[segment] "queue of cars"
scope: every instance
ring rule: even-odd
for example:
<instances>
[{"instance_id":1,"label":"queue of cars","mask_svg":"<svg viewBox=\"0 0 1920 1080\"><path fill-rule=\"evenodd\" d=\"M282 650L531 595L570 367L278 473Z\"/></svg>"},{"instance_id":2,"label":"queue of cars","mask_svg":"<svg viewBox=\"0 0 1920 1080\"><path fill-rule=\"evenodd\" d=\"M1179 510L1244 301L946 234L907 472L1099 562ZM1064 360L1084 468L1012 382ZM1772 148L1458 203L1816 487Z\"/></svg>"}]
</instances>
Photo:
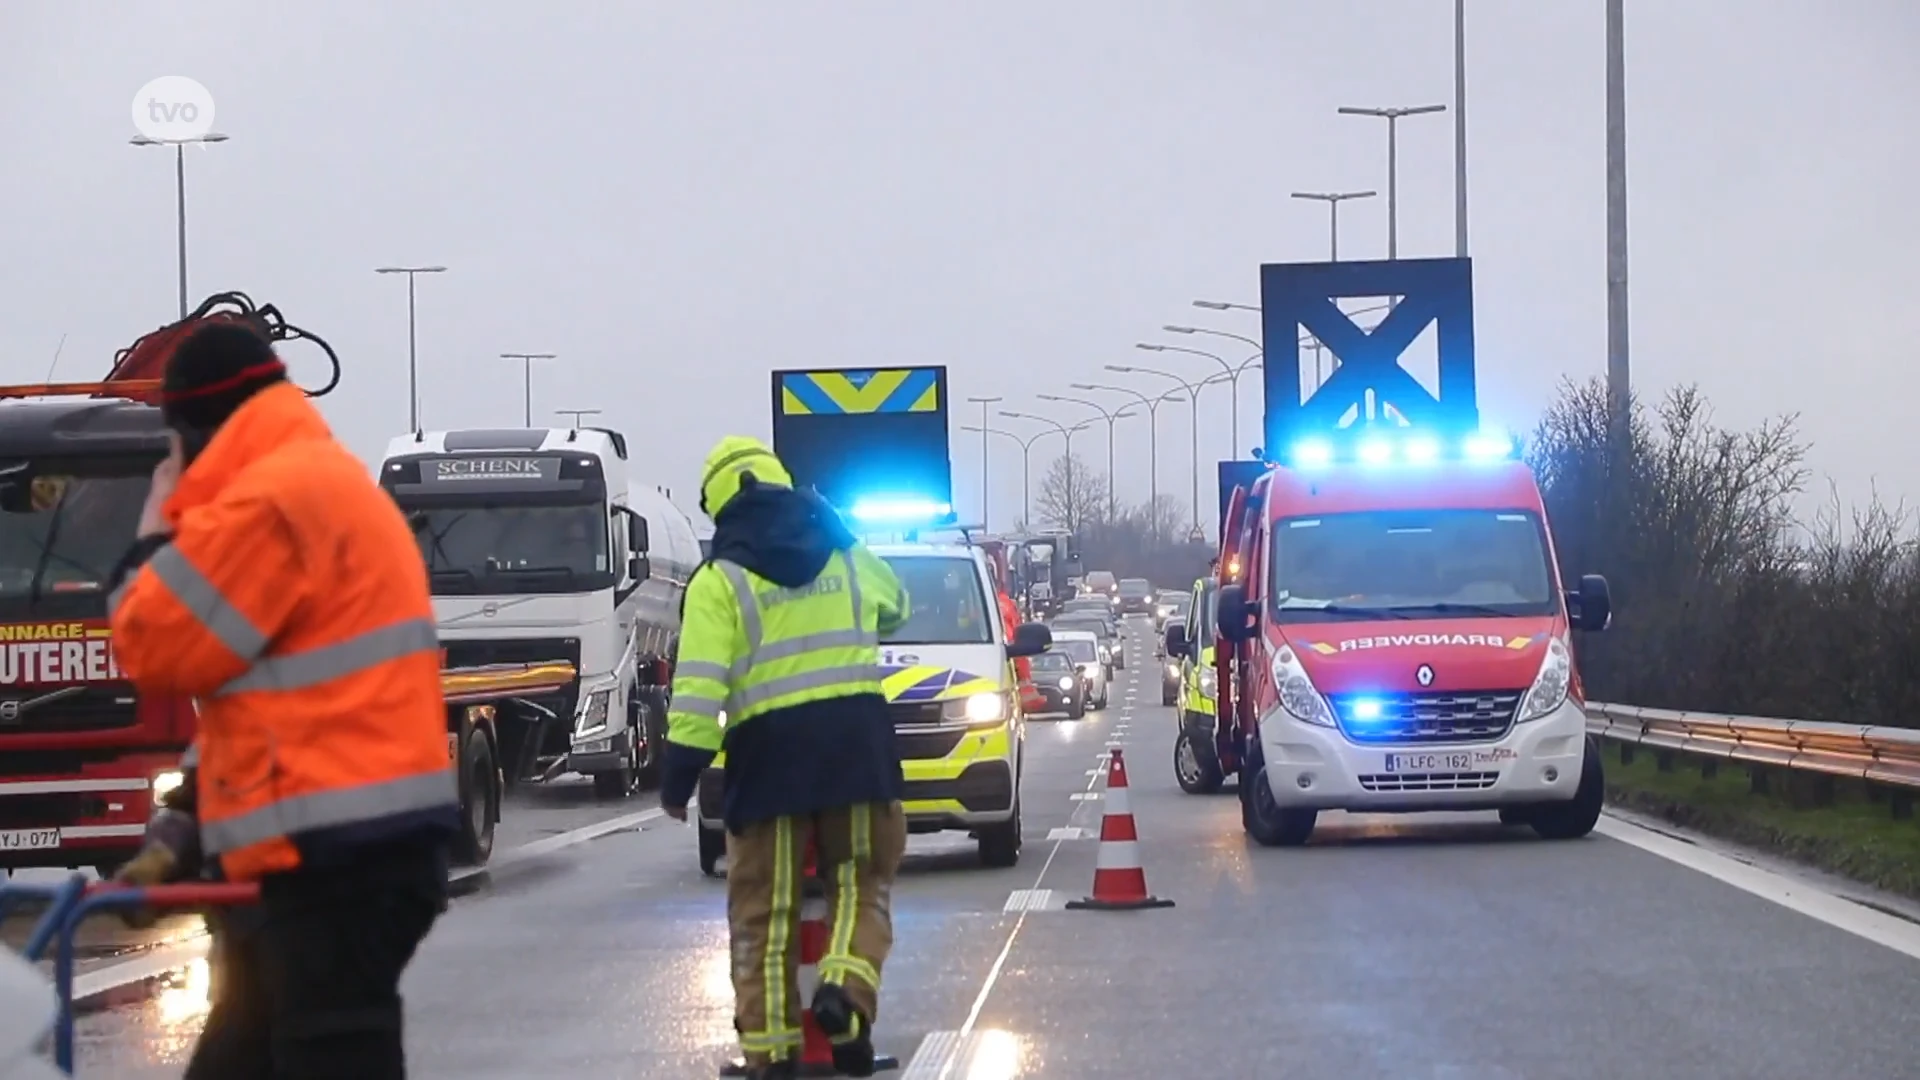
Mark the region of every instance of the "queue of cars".
<instances>
[{"instance_id":1,"label":"queue of cars","mask_svg":"<svg viewBox=\"0 0 1920 1080\"><path fill-rule=\"evenodd\" d=\"M1109 705L1113 672L1127 668L1126 646L1121 624L1125 615L1140 614L1151 616L1159 628L1165 593L1154 589L1150 581L1138 578L1118 579L1110 572L1095 570L1085 576L1085 590L1062 604L1049 623L1054 643L1047 653L1034 659L1034 684L1045 701L1044 712L1077 719Z\"/></svg>"}]
</instances>

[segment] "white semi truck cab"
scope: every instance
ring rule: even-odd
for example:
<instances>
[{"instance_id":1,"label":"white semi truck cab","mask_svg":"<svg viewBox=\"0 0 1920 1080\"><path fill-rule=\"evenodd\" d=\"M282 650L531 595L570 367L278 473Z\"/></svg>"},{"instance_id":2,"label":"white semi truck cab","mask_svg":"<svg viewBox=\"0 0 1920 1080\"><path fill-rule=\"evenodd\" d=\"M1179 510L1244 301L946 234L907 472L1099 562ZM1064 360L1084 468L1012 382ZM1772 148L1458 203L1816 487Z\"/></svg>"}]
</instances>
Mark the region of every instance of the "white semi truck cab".
<instances>
[{"instance_id":1,"label":"white semi truck cab","mask_svg":"<svg viewBox=\"0 0 1920 1080\"><path fill-rule=\"evenodd\" d=\"M409 518L429 571L444 664L459 666L566 661L580 673L576 683L541 703L551 718L529 711L501 730L502 760L510 782L540 781L568 772L591 775L599 795L618 799L657 782L664 742L666 702L685 586L702 557L691 519L674 505L665 490L632 482L625 436L608 428L422 431L393 439L380 472L380 482Z\"/></svg>"}]
</instances>

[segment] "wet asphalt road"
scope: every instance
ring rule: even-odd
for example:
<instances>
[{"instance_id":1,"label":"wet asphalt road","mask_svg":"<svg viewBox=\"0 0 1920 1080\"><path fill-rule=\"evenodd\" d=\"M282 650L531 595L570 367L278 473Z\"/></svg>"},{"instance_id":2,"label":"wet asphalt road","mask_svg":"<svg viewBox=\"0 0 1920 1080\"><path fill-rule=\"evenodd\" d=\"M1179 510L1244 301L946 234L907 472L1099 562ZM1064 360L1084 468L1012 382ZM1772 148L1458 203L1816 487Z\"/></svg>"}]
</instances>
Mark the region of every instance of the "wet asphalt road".
<instances>
[{"instance_id":1,"label":"wet asphalt road","mask_svg":"<svg viewBox=\"0 0 1920 1080\"><path fill-rule=\"evenodd\" d=\"M1920 1074L1909 1018L1920 1009L1920 962L1606 835L1551 845L1480 815L1410 818L1328 816L1307 850L1260 850L1241 834L1234 796L1188 797L1171 779L1172 710L1160 707L1157 670L1139 662L1117 680L1111 709L1078 722L1037 719L1028 726L1024 859L1013 870L982 870L964 836L916 837L896 897L896 951L886 970L879 1043L902 1059L905 1080L1157 1077L1685 1078L1741 1080L1822 1076L1894 1080ZM512 862L459 902L432 934L406 980L412 1073L422 1078L707 1077L733 1053L722 884L698 874L692 829L658 817L596 839ZM187 984L82 1020L81 1075L145 1080L179 1075L205 1001ZM1097 761L1110 741L1126 747L1149 887L1178 906L1149 912L1099 913L1059 910L1091 884L1104 778ZM502 837L502 848L635 810L552 789ZM1133 657L1151 656L1150 636L1141 622Z\"/></svg>"}]
</instances>

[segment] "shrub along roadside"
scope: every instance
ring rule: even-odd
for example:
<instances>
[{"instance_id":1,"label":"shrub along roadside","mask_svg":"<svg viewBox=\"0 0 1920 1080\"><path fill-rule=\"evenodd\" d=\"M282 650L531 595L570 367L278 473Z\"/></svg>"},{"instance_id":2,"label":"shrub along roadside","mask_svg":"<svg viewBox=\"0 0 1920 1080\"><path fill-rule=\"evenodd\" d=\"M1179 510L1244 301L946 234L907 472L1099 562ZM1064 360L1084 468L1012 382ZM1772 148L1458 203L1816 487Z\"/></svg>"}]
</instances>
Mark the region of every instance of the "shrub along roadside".
<instances>
[{"instance_id":1,"label":"shrub along roadside","mask_svg":"<svg viewBox=\"0 0 1920 1080\"><path fill-rule=\"evenodd\" d=\"M1642 750L1623 764L1617 745L1603 742L1609 802L1697 831L1768 852L1920 901L1920 821L1895 819L1886 790L1844 780L1832 781L1830 793L1822 782L1820 805L1809 805L1803 776L1790 785L1785 771L1771 770L1767 793L1756 793L1747 767L1722 762L1711 776L1703 775L1701 759L1676 754L1670 771L1661 772L1654 756Z\"/></svg>"}]
</instances>

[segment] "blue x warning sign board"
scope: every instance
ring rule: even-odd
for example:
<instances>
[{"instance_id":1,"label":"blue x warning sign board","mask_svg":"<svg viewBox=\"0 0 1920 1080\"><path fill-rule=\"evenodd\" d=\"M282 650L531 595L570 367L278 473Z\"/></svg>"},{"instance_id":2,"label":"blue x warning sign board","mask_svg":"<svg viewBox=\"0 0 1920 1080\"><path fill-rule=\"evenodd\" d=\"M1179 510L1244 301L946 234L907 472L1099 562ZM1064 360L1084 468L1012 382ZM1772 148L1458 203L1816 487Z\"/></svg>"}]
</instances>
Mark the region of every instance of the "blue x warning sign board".
<instances>
[{"instance_id":1,"label":"blue x warning sign board","mask_svg":"<svg viewBox=\"0 0 1920 1080\"><path fill-rule=\"evenodd\" d=\"M1284 445L1301 436L1335 431L1351 410L1367 417L1369 397L1381 415L1393 416L1413 427L1469 432L1477 427L1471 261L1465 257L1325 263L1267 264L1260 267L1265 357L1266 446ZM1429 325L1435 326L1438 357L1438 393L1431 393L1400 363L1404 352ZM1318 388L1302 393L1300 337L1303 331L1332 351L1340 365ZM1370 331L1361 329L1337 304L1338 300L1364 297L1398 297L1395 307Z\"/></svg>"}]
</instances>

